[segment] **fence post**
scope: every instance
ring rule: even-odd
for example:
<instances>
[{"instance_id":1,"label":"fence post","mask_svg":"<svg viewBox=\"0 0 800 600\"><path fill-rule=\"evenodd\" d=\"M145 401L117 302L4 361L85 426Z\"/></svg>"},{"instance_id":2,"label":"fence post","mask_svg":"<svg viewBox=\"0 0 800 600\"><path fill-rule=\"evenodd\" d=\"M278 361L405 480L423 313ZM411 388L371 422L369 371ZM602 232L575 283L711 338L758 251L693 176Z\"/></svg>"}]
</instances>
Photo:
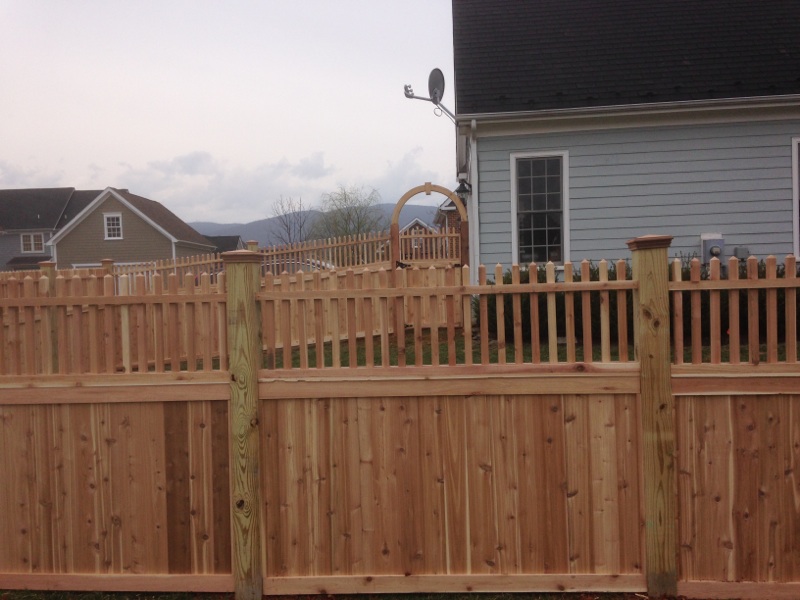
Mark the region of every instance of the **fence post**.
<instances>
[{"instance_id":1,"label":"fence post","mask_svg":"<svg viewBox=\"0 0 800 600\"><path fill-rule=\"evenodd\" d=\"M258 241L252 240L250 240L246 242L246 249L249 251L254 252L258 252Z\"/></svg>"},{"instance_id":2,"label":"fence post","mask_svg":"<svg viewBox=\"0 0 800 600\"><path fill-rule=\"evenodd\" d=\"M229 408L232 539L232 557L236 600L260 600L263 586L261 560L260 517L261 511L260 492L258 394L257 372L260 365L260 326L255 298L260 286L260 255L246 250L223 253L227 285L227 299L226 303L231 400Z\"/></svg>"},{"instance_id":3,"label":"fence post","mask_svg":"<svg viewBox=\"0 0 800 600\"><path fill-rule=\"evenodd\" d=\"M627 241L632 253L633 278L639 283L633 295L635 353L640 365L641 393L640 391L644 469L645 563L648 593L652 597L677 596L677 479L675 445L675 406L671 388L670 327L667 250L673 237L650 235Z\"/></svg>"}]
</instances>

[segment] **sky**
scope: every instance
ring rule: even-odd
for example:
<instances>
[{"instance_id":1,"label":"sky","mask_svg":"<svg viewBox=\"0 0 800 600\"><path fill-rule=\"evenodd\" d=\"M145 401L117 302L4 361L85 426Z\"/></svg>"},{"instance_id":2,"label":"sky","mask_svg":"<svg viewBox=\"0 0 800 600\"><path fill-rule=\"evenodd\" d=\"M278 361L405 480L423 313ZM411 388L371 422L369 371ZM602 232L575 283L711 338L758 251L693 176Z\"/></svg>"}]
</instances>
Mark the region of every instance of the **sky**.
<instances>
[{"instance_id":1,"label":"sky","mask_svg":"<svg viewBox=\"0 0 800 600\"><path fill-rule=\"evenodd\" d=\"M346 185L378 190L384 203L395 202L408 190L427 181L456 188L455 128L446 115L436 116L432 103L404 98L403 86L410 83L417 95L428 96L428 73L439 67L446 78L444 105L454 111L451 0L139 0L135 2L116 0L0 0L0 188L73 187L80 189L128 188L131 192L161 202L187 222L243 223L274 216L273 203L282 197L318 207L322 195ZM418 196L420 203L438 204L445 198Z\"/></svg>"}]
</instances>

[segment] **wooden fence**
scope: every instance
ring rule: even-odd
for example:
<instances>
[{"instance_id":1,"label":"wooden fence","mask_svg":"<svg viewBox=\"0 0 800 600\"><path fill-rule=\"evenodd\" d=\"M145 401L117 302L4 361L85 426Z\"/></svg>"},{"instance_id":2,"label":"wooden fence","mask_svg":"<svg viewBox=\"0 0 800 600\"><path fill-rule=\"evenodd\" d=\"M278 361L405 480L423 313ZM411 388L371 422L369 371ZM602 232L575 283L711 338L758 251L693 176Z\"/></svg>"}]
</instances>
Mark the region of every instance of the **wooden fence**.
<instances>
[{"instance_id":1,"label":"wooden fence","mask_svg":"<svg viewBox=\"0 0 800 600\"><path fill-rule=\"evenodd\" d=\"M41 292L26 303L11 292L1 299L5 376L0 379L0 454L0 482L0 588L233 591L242 599L271 594L444 591L627 591L715 598L788 598L800 596L800 548L797 468L800 427L796 265L790 256L781 267L739 271L729 266L727 279L693 269L684 282L666 262L667 238L633 240L632 278L624 264L566 265L560 282L549 264L539 279L516 269L493 285L470 286L461 269L405 271L405 279L347 271L323 284L323 274L261 279L260 256L245 252L227 255L222 294L175 291L160 295L58 297ZM90 328L92 310L101 325L110 306L117 323L97 339L121 335L126 307L134 329L155 340L158 327L136 328L133 313L144 312L142 323L177 311L180 332L212 301L225 315L218 349L228 362L205 370L205 361L165 362L160 372L148 354L148 369L124 368L123 337L114 337L115 372L71 372L27 370L49 341L26 345L28 326L53 310ZM6 289L24 293L28 280ZM184 312L197 299L192 320Z\"/></svg>"}]
</instances>

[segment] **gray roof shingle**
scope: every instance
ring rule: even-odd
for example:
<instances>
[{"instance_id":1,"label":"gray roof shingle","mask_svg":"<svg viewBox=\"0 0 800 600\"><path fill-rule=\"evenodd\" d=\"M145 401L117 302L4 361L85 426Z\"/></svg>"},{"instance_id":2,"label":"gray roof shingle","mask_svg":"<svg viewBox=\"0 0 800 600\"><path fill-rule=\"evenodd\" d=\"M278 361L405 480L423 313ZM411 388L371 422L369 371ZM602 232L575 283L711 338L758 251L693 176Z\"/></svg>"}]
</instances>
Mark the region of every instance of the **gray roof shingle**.
<instances>
[{"instance_id":1,"label":"gray roof shingle","mask_svg":"<svg viewBox=\"0 0 800 600\"><path fill-rule=\"evenodd\" d=\"M456 114L510 112L800 94L800 0L612 0L452 0L456 105Z\"/></svg>"}]
</instances>

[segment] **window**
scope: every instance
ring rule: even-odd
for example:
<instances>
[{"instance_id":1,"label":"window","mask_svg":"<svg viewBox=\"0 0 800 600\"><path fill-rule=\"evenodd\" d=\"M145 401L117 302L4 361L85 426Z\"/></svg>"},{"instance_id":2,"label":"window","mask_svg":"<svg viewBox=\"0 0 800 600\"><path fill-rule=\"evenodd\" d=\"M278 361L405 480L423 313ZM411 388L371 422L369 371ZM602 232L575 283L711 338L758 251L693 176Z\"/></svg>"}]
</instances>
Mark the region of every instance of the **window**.
<instances>
[{"instance_id":1,"label":"window","mask_svg":"<svg viewBox=\"0 0 800 600\"><path fill-rule=\"evenodd\" d=\"M40 254L44 252L44 237L43 233L23 233L21 236L21 251L24 253L36 253Z\"/></svg>"},{"instance_id":2,"label":"window","mask_svg":"<svg viewBox=\"0 0 800 600\"><path fill-rule=\"evenodd\" d=\"M105 240L116 239L122 239L122 234L121 213L104 213L105 235Z\"/></svg>"},{"instance_id":3,"label":"window","mask_svg":"<svg viewBox=\"0 0 800 600\"><path fill-rule=\"evenodd\" d=\"M512 188L512 247L514 260L523 265L533 262L540 263L552 262L561 263L568 259L568 187L566 174L568 158L565 152L544 154L517 154L511 156Z\"/></svg>"}]
</instances>

